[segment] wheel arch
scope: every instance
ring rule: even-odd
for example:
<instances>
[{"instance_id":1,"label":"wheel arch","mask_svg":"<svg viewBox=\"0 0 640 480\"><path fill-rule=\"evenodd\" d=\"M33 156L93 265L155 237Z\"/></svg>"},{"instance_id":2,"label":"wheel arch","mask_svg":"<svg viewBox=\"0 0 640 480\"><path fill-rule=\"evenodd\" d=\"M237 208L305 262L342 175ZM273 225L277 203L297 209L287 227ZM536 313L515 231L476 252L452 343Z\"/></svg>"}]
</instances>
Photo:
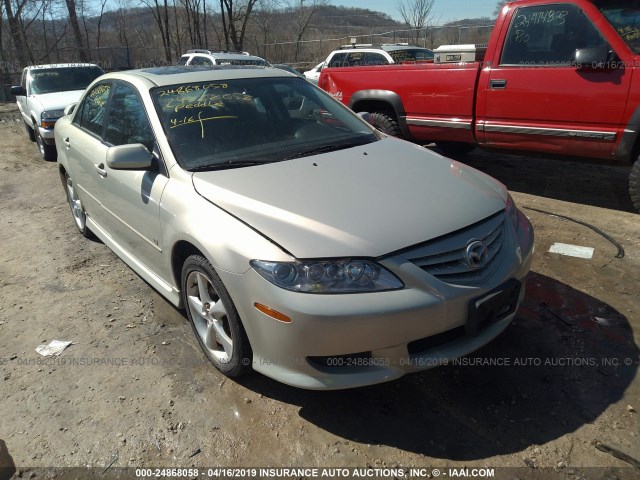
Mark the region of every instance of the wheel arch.
<instances>
[{"instance_id":1,"label":"wheel arch","mask_svg":"<svg viewBox=\"0 0 640 480\"><path fill-rule=\"evenodd\" d=\"M621 135L621 139L618 144L613 153L615 159L621 162L632 164L635 162L640 153L640 106L638 106L629 119L626 126L623 130Z\"/></svg>"},{"instance_id":2,"label":"wheel arch","mask_svg":"<svg viewBox=\"0 0 640 480\"><path fill-rule=\"evenodd\" d=\"M182 289L181 283L182 271L182 267L187 258L193 255L200 255L207 259L207 256L203 253L201 248L198 247L194 244L186 240L180 240L172 247L171 258L171 267L173 279L180 292ZM182 297L180 297L180 306L184 308Z\"/></svg>"},{"instance_id":3,"label":"wheel arch","mask_svg":"<svg viewBox=\"0 0 640 480\"><path fill-rule=\"evenodd\" d=\"M387 112L392 113L399 125L403 135L406 139L411 136L406 121L406 114L402 100L399 94L392 91L376 89L370 90L362 90L353 94L349 103L349 107L356 112L367 112L371 113L380 112Z\"/></svg>"}]
</instances>

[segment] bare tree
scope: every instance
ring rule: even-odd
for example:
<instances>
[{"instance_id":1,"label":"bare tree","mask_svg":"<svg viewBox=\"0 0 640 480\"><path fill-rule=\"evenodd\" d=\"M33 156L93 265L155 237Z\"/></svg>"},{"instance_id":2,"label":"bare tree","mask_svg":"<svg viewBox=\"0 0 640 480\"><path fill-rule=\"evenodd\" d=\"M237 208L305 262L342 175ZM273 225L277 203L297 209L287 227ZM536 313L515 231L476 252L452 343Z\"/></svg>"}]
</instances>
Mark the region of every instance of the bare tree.
<instances>
[{"instance_id":1,"label":"bare tree","mask_svg":"<svg viewBox=\"0 0 640 480\"><path fill-rule=\"evenodd\" d=\"M420 35L420 31L427 26L431 18L431 11L436 0L398 0L397 7L400 14L404 20L408 25L416 30L415 40L418 44Z\"/></svg>"},{"instance_id":2,"label":"bare tree","mask_svg":"<svg viewBox=\"0 0 640 480\"><path fill-rule=\"evenodd\" d=\"M5 12L13 45L14 45L18 61L23 67L29 64L31 56L27 47L27 40L23 25L20 19L23 10L26 4L26 0L19 0L14 7L11 0L4 0Z\"/></svg>"},{"instance_id":3,"label":"bare tree","mask_svg":"<svg viewBox=\"0 0 640 480\"><path fill-rule=\"evenodd\" d=\"M225 40L225 46L228 51L230 47L234 50L241 51L243 47L246 30L254 7L259 0L220 0L223 28Z\"/></svg>"},{"instance_id":4,"label":"bare tree","mask_svg":"<svg viewBox=\"0 0 640 480\"><path fill-rule=\"evenodd\" d=\"M81 62L89 62L89 57L86 46L85 47L77 16L76 5L75 0L65 0L69 16L69 19L75 40L76 46L78 50L79 57Z\"/></svg>"},{"instance_id":5,"label":"bare tree","mask_svg":"<svg viewBox=\"0 0 640 480\"><path fill-rule=\"evenodd\" d=\"M172 62L171 47L171 36L169 20L169 11L168 0L153 0L153 4L151 1L142 0L143 3L150 9L159 30L164 52L165 60L170 63Z\"/></svg>"},{"instance_id":6,"label":"bare tree","mask_svg":"<svg viewBox=\"0 0 640 480\"><path fill-rule=\"evenodd\" d=\"M101 55L101 49L100 51L101 45L100 43L101 39L101 27L103 19L104 11L106 4L108 0L102 0L101 6L100 13L97 24L96 41L98 60L100 61L102 60Z\"/></svg>"},{"instance_id":7,"label":"bare tree","mask_svg":"<svg viewBox=\"0 0 640 480\"><path fill-rule=\"evenodd\" d=\"M300 45L303 39L304 34L308 27L312 18L321 6L327 5L327 0L286 0L287 10L290 10L292 15L295 19L295 25L296 45L294 59L297 62L299 58L300 50Z\"/></svg>"}]
</instances>

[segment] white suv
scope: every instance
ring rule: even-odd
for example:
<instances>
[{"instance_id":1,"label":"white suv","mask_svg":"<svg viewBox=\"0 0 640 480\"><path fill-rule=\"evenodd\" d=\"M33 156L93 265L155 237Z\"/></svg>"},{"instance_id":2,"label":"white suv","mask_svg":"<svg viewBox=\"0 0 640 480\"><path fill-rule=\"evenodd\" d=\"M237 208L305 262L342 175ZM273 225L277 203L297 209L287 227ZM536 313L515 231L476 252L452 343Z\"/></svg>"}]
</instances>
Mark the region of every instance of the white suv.
<instances>
[{"instance_id":1,"label":"white suv","mask_svg":"<svg viewBox=\"0 0 640 480\"><path fill-rule=\"evenodd\" d=\"M325 66L332 67L343 67L373 65L381 65L408 62L432 62L434 57L433 51L428 49L403 43L395 44L383 44L378 47L368 44L345 45L338 50L331 52L325 61L319 64L312 69L304 72L305 77L317 84L321 71Z\"/></svg>"},{"instance_id":2,"label":"white suv","mask_svg":"<svg viewBox=\"0 0 640 480\"><path fill-rule=\"evenodd\" d=\"M269 66L268 62L260 57L251 55L247 52L229 52L225 51L215 52L209 50L199 49L188 50L186 54L182 55L178 62L179 65L204 65L209 66L218 65Z\"/></svg>"}]
</instances>

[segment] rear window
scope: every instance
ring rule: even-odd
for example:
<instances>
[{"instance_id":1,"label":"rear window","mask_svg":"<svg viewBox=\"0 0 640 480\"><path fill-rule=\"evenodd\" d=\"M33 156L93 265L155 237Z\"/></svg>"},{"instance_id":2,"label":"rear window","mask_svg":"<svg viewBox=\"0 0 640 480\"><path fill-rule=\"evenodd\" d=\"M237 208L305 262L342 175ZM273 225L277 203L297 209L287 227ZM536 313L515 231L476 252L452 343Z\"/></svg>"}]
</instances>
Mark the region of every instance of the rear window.
<instances>
[{"instance_id":1,"label":"rear window","mask_svg":"<svg viewBox=\"0 0 640 480\"><path fill-rule=\"evenodd\" d=\"M428 49L408 49L404 50L387 51L387 53L391 56L395 63L411 62L432 61L434 57L434 55L432 51Z\"/></svg>"}]
</instances>

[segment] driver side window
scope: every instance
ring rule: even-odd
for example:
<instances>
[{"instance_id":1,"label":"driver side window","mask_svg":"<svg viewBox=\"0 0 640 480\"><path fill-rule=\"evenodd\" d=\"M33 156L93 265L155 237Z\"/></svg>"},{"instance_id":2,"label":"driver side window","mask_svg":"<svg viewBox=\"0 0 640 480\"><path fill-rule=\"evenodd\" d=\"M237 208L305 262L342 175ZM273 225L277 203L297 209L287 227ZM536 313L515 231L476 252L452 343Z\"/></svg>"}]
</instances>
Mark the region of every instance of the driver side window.
<instances>
[{"instance_id":1,"label":"driver side window","mask_svg":"<svg viewBox=\"0 0 640 480\"><path fill-rule=\"evenodd\" d=\"M86 95L81 106L81 110L77 116L75 122L82 128L94 134L99 137L102 137L103 129L106 117L106 109L110 93L112 88L111 84L98 84Z\"/></svg>"},{"instance_id":2,"label":"driver side window","mask_svg":"<svg viewBox=\"0 0 640 480\"><path fill-rule=\"evenodd\" d=\"M500 65L570 67L575 49L603 46L606 42L586 15L576 5L559 3L518 8L514 13L505 42Z\"/></svg>"},{"instance_id":3,"label":"driver side window","mask_svg":"<svg viewBox=\"0 0 640 480\"><path fill-rule=\"evenodd\" d=\"M144 106L134 88L128 85L118 83L115 87L110 104L107 127L105 137L105 141L115 146L120 145L140 143L144 145L149 151L153 150L154 142L154 138Z\"/></svg>"}]
</instances>

